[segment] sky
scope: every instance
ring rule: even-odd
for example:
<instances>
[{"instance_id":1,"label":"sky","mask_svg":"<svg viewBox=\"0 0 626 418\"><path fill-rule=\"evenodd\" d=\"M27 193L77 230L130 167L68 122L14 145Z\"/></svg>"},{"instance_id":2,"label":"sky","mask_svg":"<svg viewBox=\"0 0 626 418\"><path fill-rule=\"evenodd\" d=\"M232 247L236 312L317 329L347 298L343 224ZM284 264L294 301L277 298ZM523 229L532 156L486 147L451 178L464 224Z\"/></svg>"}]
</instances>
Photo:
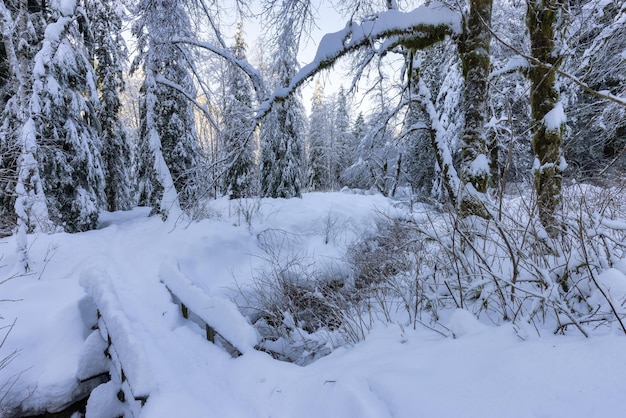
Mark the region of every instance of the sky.
<instances>
[{"instance_id":1,"label":"sky","mask_svg":"<svg viewBox=\"0 0 626 418\"><path fill-rule=\"evenodd\" d=\"M303 36L298 59L300 66L310 63L314 58L319 42L325 34L339 31L344 28L347 20L327 1L316 2L316 21L309 35ZM248 60L255 64L255 51L262 42L261 36L264 32L263 23L263 15L245 22L244 27L245 38L248 45ZM337 92L342 83L347 86L350 82L341 71L331 71L321 74L327 96ZM311 102L315 81L310 81L302 87L303 102L308 114L310 110ZM234 42L234 36L237 18L235 11L231 8L229 18L231 31L226 31L229 41ZM254 14L260 14L261 9L259 0L253 0L251 9Z\"/></svg>"}]
</instances>

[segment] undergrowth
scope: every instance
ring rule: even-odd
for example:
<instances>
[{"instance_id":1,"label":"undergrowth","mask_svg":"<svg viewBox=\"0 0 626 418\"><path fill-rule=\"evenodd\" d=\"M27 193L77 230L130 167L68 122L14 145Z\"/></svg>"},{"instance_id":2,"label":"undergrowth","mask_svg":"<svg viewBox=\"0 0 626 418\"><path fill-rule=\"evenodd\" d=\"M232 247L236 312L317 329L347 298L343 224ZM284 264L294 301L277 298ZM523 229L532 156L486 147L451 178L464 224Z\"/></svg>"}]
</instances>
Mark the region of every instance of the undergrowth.
<instances>
[{"instance_id":1,"label":"undergrowth","mask_svg":"<svg viewBox=\"0 0 626 418\"><path fill-rule=\"evenodd\" d=\"M264 339L257 347L280 359L303 365L329 353L338 346L355 343L363 339L377 323L397 323L404 327L425 327L446 336L455 337L446 326L446 318L457 309L469 311L482 322L496 325L511 324L522 339L548 332L562 334L574 331L587 336L616 329L626 334L626 207L622 189L575 185L564 190L558 237L550 237L536 217L535 201L528 195L509 197L489 208L491 219L459 218L453 211L443 212L430 208L408 212L402 217L379 216L376 229L354 241L347 247L344 259L322 270L311 256L287 251L298 238L281 231L266 231L259 239L272 268L256 275L254 289L246 295L254 313L252 320Z\"/></svg>"}]
</instances>

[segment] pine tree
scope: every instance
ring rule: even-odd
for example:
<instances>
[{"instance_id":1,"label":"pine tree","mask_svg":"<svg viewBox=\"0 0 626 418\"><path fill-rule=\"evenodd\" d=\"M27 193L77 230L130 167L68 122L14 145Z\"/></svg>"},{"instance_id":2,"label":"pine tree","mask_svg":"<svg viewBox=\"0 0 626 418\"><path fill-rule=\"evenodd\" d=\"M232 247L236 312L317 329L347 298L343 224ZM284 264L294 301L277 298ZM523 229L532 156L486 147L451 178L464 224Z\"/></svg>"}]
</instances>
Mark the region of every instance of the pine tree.
<instances>
[{"instance_id":1,"label":"pine tree","mask_svg":"<svg viewBox=\"0 0 626 418\"><path fill-rule=\"evenodd\" d=\"M227 71L226 101L223 115L224 125L222 133L222 139L227 161L227 165L224 175L224 191L233 199L248 197L252 194L254 181L254 169L255 165L252 111L252 88L246 75L235 64L229 64ZM242 60L246 58L246 45L243 36L243 25L239 22L232 53L238 59Z\"/></svg>"},{"instance_id":2,"label":"pine tree","mask_svg":"<svg viewBox=\"0 0 626 418\"><path fill-rule=\"evenodd\" d=\"M304 109L298 94L294 93L283 101L274 103L271 110L262 123L261 134L262 147L261 156L261 192L264 197L286 198L301 197L301 165L303 156L302 147L305 125ZM297 38L290 24L285 24L282 29L277 43L278 47L272 67L272 74L277 88L288 85L296 70Z\"/></svg>"},{"instance_id":3,"label":"pine tree","mask_svg":"<svg viewBox=\"0 0 626 418\"><path fill-rule=\"evenodd\" d=\"M130 174L131 164L131 151L126 128L120 117L121 104L120 93L124 89L123 66L127 59L127 52L125 42L122 36L123 24L122 6L119 0L112 1L104 0L86 0L85 7L90 24L90 31L93 35L93 39L89 46L95 67L100 104L96 111L101 128L102 154L106 185L106 206L109 211L130 209L133 203Z\"/></svg>"},{"instance_id":4,"label":"pine tree","mask_svg":"<svg viewBox=\"0 0 626 418\"><path fill-rule=\"evenodd\" d=\"M142 65L145 77L141 92L143 96L137 165L139 204L153 207L154 213L159 213L165 218L173 211L192 206L199 192L198 175L196 168L199 151L194 124L194 116L189 97L195 97L194 85L190 73L193 62L190 51L183 45L171 42L176 37L191 36L190 22L181 2L169 0L142 0L135 8L139 17L132 30L138 41L139 53L133 64L133 71Z\"/></svg>"}]
</instances>

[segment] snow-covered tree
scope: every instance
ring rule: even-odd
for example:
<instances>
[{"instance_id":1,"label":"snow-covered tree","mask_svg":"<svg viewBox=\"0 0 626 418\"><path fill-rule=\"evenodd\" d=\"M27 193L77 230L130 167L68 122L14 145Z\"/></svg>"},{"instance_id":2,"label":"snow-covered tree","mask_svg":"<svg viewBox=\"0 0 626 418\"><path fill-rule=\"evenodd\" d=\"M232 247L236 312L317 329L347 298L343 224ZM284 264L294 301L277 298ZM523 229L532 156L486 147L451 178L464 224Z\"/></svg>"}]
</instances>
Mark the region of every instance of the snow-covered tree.
<instances>
[{"instance_id":1,"label":"snow-covered tree","mask_svg":"<svg viewBox=\"0 0 626 418\"><path fill-rule=\"evenodd\" d=\"M487 112L490 63L490 48L491 34L488 28L491 24L492 0L469 0L469 10L464 17L464 27L459 47L464 79L464 98L465 124L462 136L462 155L461 176L463 183L459 205L462 213L473 214L487 216L482 205L480 195L485 194L489 185L490 163L487 140L486 129L488 118Z\"/></svg>"},{"instance_id":2,"label":"snow-covered tree","mask_svg":"<svg viewBox=\"0 0 626 418\"><path fill-rule=\"evenodd\" d=\"M497 0L493 7L492 30L507 44L492 38L491 59L493 69L490 78L490 107L491 113L487 132L492 164L492 181L500 180L498 186L505 186L507 181L526 181L529 176L529 169L532 165L533 157L528 128L530 124L530 112L528 100L529 82L526 76L527 62L518 52L528 53L529 47L528 33L524 21L518 17L525 13L526 5L515 0Z\"/></svg>"},{"instance_id":3,"label":"snow-covered tree","mask_svg":"<svg viewBox=\"0 0 626 418\"><path fill-rule=\"evenodd\" d=\"M41 34L46 25L41 9L32 10L27 3L23 1L15 4L0 3L2 39L4 50L2 67L8 69L3 77L7 84L3 90L3 101L6 101L2 114L2 123L0 127L0 213L3 233L7 233L16 223L17 248L22 268L27 271L30 265L28 250L27 233L35 231L48 232L55 228L50 220L40 169L40 145L38 139L36 122L41 111L38 100L38 96L41 84L34 85L33 67L36 54L41 48L42 39ZM46 33L46 38L53 38L54 33Z\"/></svg>"},{"instance_id":4,"label":"snow-covered tree","mask_svg":"<svg viewBox=\"0 0 626 418\"><path fill-rule=\"evenodd\" d=\"M436 171L436 158L431 135L430 120L422 101L419 96L419 78L422 72L420 68L416 68L412 72L410 84L405 92L408 101L407 110L403 122L401 138L407 150L406 162L407 180L414 192L420 196L429 196L433 189ZM410 55L406 59L413 60L414 56Z\"/></svg>"},{"instance_id":5,"label":"snow-covered tree","mask_svg":"<svg viewBox=\"0 0 626 418\"><path fill-rule=\"evenodd\" d=\"M393 196L402 178L402 162L404 150L398 146L388 122L389 115L385 107L388 100L384 88L379 84L378 93L378 107L374 109L370 118L365 126L364 133L359 142L352 157L354 163L343 172L343 179L348 187L364 189L374 189L386 196Z\"/></svg>"},{"instance_id":6,"label":"snow-covered tree","mask_svg":"<svg viewBox=\"0 0 626 418\"><path fill-rule=\"evenodd\" d=\"M531 83L530 96L531 111L533 122L533 134L532 145L535 157L533 168L539 218L549 234L555 237L560 230L556 216L562 200L562 177L565 166L562 145L562 135L566 120L563 105L559 100L559 90L557 85L555 68L560 64L562 53L557 42L558 30L566 13L566 4L560 0L533 0L527 2L527 12L526 21L529 32L532 56L538 61L532 65L529 71L529 78Z\"/></svg>"},{"instance_id":7,"label":"snow-covered tree","mask_svg":"<svg viewBox=\"0 0 626 418\"><path fill-rule=\"evenodd\" d=\"M563 64L564 70L574 75L593 89L599 91L608 91L618 95L626 90L626 61L622 52L626 50L626 1L607 1L601 2L587 0L571 4L567 36L569 52ZM563 91L563 98L568 104L568 127L564 139L564 151L566 155L570 174L580 178L596 177L595 181L607 181L607 173L612 172L619 177L626 167L623 157L623 151L626 146L626 107L606 100L599 100L573 84Z\"/></svg>"},{"instance_id":8,"label":"snow-covered tree","mask_svg":"<svg viewBox=\"0 0 626 418\"><path fill-rule=\"evenodd\" d=\"M344 185L340 183L341 175L352 163L352 156L357 144L352 134L350 126L351 122L349 105L345 89L341 86L336 96L334 107L333 123L334 145L331 152L334 158L331 176L333 190L339 188Z\"/></svg>"},{"instance_id":9,"label":"snow-covered tree","mask_svg":"<svg viewBox=\"0 0 626 418\"><path fill-rule=\"evenodd\" d=\"M98 134L99 127L96 110L99 102L96 84L97 78L84 44L91 41L91 35L81 23L85 18L83 8L71 2L61 2L57 7L51 6L49 10L51 23L47 26L42 48L35 58L33 97L30 108L38 106L40 110L35 120L42 148L40 159L44 188L51 219L70 233L95 228L100 208L103 204L105 182L101 152L102 143Z\"/></svg>"},{"instance_id":10,"label":"snow-covered tree","mask_svg":"<svg viewBox=\"0 0 626 418\"><path fill-rule=\"evenodd\" d=\"M190 73L193 66L192 56L185 44L173 42L176 37L191 37L190 23L184 8L184 2L169 0L142 0L135 6L138 19L133 27L133 32L138 41L138 54L133 64L134 71L141 66L145 78L141 91L143 95L137 164L139 204L153 207L154 212L166 217L170 212L193 205L199 189L196 167L199 150L194 124L194 115L190 99L195 99L195 89Z\"/></svg>"},{"instance_id":11,"label":"snow-covered tree","mask_svg":"<svg viewBox=\"0 0 626 418\"><path fill-rule=\"evenodd\" d=\"M293 93L283 100L274 103L268 115L264 118L261 128L261 194L266 197L278 197L289 198L301 196L302 181L301 166L303 158L303 145L305 130L305 112L298 93ZM282 27L276 42L277 48L272 65L272 75L276 88L289 85L297 70L296 56L298 49L298 38L295 34L292 21L287 20Z\"/></svg>"},{"instance_id":12,"label":"snow-covered tree","mask_svg":"<svg viewBox=\"0 0 626 418\"><path fill-rule=\"evenodd\" d=\"M85 0L85 10L90 23L90 28L93 38L89 44L90 53L94 61L100 102L97 110L97 114L101 129L102 155L106 185L106 206L109 211L129 209L133 203L130 173L131 165L131 151L127 131L120 114L121 108L120 92L124 87L124 65L127 59L127 49L122 35L123 27L123 8L120 0L111 1L105 0Z\"/></svg>"},{"instance_id":13,"label":"snow-covered tree","mask_svg":"<svg viewBox=\"0 0 626 418\"><path fill-rule=\"evenodd\" d=\"M231 63L227 68L226 95L225 105L222 115L224 125L222 131L222 139L226 161L226 167L224 175L224 191L233 199L249 197L253 191L255 181L254 176L255 167L253 117L252 118L253 93L249 79L240 68ZM235 38L235 44L232 49L233 55L238 59L243 61L246 57L246 46L244 38L242 23L240 21Z\"/></svg>"},{"instance_id":14,"label":"snow-covered tree","mask_svg":"<svg viewBox=\"0 0 626 418\"><path fill-rule=\"evenodd\" d=\"M324 89L322 84L318 78L312 98L311 111L309 118L309 126L307 152L307 185L309 189L313 191L320 190L329 190L331 182L329 166L330 166L329 144L328 142L331 135L329 115L327 111L328 107L324 95Z\"/></svg>"}]
</instances>

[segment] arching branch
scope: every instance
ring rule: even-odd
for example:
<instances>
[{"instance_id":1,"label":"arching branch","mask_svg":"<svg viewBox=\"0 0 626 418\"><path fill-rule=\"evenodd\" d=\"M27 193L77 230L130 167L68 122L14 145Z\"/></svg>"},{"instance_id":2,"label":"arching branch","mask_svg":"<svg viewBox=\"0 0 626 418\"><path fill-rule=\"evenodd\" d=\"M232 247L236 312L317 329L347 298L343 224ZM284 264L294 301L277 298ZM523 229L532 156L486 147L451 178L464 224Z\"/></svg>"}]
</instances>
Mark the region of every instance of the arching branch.
<instances>
[{"instance_id":1,"label":"arching branch","mask_svg":"<svg viewBox=\"0 0 626 418\"><path fill-rule=\"evenodd\" d=\"M303 68L294 76L289 85L278 89L266 100L261 104L257 113L257 119L263 118L269 111L273 103L282 101L305 82L323 70L331 67L342 57L361 48L378 44L377 53L383 55L399 45L412 49L422 49L441 41L448 35L457 35L461 33L461 15L457 12L438 2L433 2L428 6L421 6L411 12L405 13L394 10L385 11L360 24L350 21L343 30L325 35L320 42L314 60Z\"/></svg>"}]
</instances>

